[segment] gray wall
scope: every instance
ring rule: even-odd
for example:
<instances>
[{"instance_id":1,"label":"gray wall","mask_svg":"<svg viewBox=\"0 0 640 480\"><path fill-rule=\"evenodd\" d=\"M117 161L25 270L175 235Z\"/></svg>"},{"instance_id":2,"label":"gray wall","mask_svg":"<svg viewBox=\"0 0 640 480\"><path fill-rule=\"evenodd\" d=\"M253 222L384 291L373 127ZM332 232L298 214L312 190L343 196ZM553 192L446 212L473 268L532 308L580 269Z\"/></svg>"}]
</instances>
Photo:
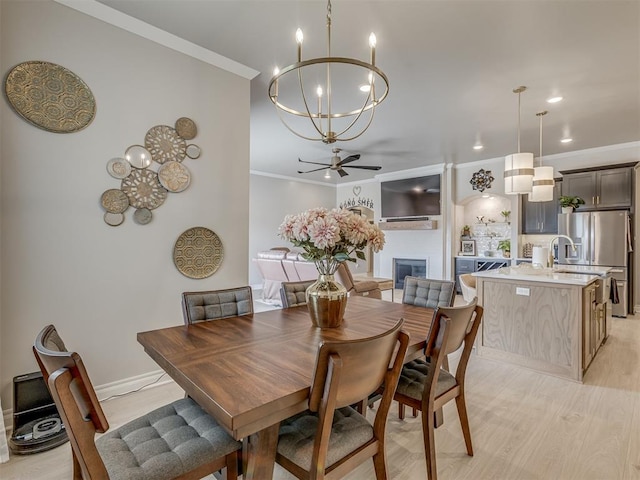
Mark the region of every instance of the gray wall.
<instances>
[{"instance_id":1,"label":"gray wall","mask_svg":"<svg viewBox=\"0 0 640 480\"><path fill-rule=\"evenodd\" d=\"M249 211L249 81L50 1L1 0L1 69L3 76L16 64L30 60L45 60L68 67L89 85L98 103L95 121L79 133L53 134L30 125L13 112L4 98L0 101L1 127L1 229L0 390L3 408L11 408L12 376L38 369L30 348L37 332L48 323L56 324L68 347L81 351L96 386L159 369L136 342L136 332L182 323L180 292L187 290L218 288L247 284ZM119 181L107 175L106 162L113 157L122 156L129 145L143 143L146 130L158 124L172 125L182 115L194 119L200 131L193 141L203 149L201 158L184 160L193 175L190 187L180 194L170 194L165 204L154 211L153 221L144 227L133 223L131 207L122 226L107 227L99 201L103 190L119 187ZM182 231L194 226L208 226L221 237L225 249L223 265L213 276L203 280L191 280L178 272L172 261L173 244Z\"/></svg>"},{"instance_id":2,"label":"gray wall","mask_svg":"<svg viewBox=\"0 0 640 480\"><path fill-rule=\"evenodd\" d=\"M336 204L336 189L334 185L322 185L315 183L296 181L255 174L251 174L250 179L250 231L249 250L250 258L254 258L257 251L266 250L276 246L283 246L294 248L291 244L278 237L278 228L284 219L286 215L299 213L309 208L316 207L334 208ZM252 261L249 267L249 281L251 285L258 285L262 284L262 277Z\"/></svg>"}]
</instances>

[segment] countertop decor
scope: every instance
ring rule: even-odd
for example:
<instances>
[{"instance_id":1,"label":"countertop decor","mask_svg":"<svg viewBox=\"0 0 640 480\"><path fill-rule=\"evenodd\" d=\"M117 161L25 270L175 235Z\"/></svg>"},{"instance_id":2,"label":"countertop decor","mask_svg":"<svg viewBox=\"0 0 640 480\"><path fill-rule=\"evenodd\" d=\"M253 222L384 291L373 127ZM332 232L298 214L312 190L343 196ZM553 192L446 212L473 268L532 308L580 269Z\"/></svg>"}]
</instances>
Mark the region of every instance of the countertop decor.
<instances>
[{"instance_id":1,"label":"countertop decor","mask_svg":"<svg viewBox=\"0 0 640 480\"><path fill-rule=\"evenodd\" d=\"M72 133L83 129L91 123L95 115L96 109L96 104L94 96L85 82L73 72L62 66L53 63L42 61L27 61L16 66L8 73L5 83L5 93L10 104L16 112L28 122L37 127L53 133Z\"/></svg>"}]
</instances>

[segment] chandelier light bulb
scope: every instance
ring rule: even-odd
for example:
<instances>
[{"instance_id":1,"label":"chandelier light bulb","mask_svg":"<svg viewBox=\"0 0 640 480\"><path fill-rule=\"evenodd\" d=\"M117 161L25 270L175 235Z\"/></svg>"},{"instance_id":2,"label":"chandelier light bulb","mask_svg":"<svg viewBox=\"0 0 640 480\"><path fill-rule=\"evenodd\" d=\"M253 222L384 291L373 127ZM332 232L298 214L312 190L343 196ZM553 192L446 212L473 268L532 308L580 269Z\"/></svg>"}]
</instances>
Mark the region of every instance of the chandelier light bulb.
<instances>
[{"instance_id":1,"label":"chandelier light bulb","mask_svg":"<svg viewBox=\"0 0 640 480\"><path fill-rule=\"evenodd\" d=\"M319 98L323 96L323 90L321 86L318 86L316 90L317 95Z\"/></svg>"},{"instance_id":2,"label":"chandelier light bulb","mask_svg":"<svg viewBox=\"0 0 640 480\"><path fill-rule=\"evenodd\" d=\"M554 104L552 103L557 103L563 100L563 97L561 96L556 96L549 98L547 101L547 103Z\"/></svg>"},{"instance_id":3,"label":"chandelier light bulb","mask_svg":"<svg viewBox=\"0 0 640 480\"><path fill-rule=\"evenodd\" d=\"M296 31L295 35L296 41L298 45L302 44L304 36L302 31L299 27Z\"/></svg>"}]
</instances>

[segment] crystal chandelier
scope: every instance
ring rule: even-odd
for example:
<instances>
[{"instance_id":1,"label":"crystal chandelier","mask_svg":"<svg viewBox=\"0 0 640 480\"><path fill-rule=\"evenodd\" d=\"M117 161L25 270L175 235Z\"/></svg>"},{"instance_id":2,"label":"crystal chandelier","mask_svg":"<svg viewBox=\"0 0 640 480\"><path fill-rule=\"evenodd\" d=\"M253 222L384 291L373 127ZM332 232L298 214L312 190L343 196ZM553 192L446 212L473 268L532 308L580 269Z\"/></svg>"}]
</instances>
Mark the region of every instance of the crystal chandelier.
<instances>
[{"instance_id":1,"label":"crystal chandelier","mask_svg":"<svg viewBox=\"0 0 640 480\"><path fill-rule=\"evenodd\" d=\"M299 28L296 33L297 49L297 62L282 69L275 68L268 88L269 98L274 104L282 122L292 133L306 140L321 141L326 144L356 139L365 132L373 120L375 109L388 95L389 87L388 77L375 65L376 36L372 33L369 38L370 63L352 58L340 57L333 57L331 53L331 0L327 5L327 56L302 61L302 50L303 34Z\"/></svg>"},{"instance_id":2,"label":"crystal chandelier","mask_svg":"<svg viewBox=\"0 0 640 480\"><path fill-rule=\"evenodd\" d=\"M528 194L528 202L544 202L554 200L554 188L555 182L553 177L554 175L554 170L552 166L543 166L543 157L542 148L543 144L542 125L543 116L549 112L547 111L543 111L536 113L540 120L540 151L539 160L540 166L534 168L534 175L532 183L532 192Z\"/></svg>"},{"instance_id":3,"label":"crystal chandelier","mask_svg":"<svg viewBox=\"0 0 640 480\"><path fill-rule=\"evenodd\" d=\"M506 156L505 161L504 179L505 183L505 194L517 194L530 193L532 190L532 181L534 173L533 164L533 153L520 153L520 94L526 90L526 86L520 86L512 91L518 94L518 153Z\"/></svg>"}]
</instances>

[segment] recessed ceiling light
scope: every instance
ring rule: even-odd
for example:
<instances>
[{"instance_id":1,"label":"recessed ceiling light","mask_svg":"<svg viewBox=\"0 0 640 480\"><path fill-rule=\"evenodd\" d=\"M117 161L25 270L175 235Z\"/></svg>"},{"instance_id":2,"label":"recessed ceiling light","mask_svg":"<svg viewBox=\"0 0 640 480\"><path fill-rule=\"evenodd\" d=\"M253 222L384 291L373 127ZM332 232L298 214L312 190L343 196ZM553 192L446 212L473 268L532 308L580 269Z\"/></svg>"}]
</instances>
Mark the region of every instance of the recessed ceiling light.
<instances>
[{"instance_id":1,"label":"recessed ceiling light","mask_svg":"<svg viewBox=\"0 0 640 480\"><path fill-rule=\"evenodd\" d=\"M563 100L563 97L561 96L554 96L556 97L552 97L548 99L547 98L547 102L552 104L553 103L557 103Z\"/></svg>"},{"instance_id":2,"label":"recessed ceiling light","mask_svg":"<svg viewBox=\"0 0 640 480\"><path fill-rule=\"evenodd\" d=\"M482 150L484 148L483 145L479 144L477 144L473 146L473 149L476 150Z\"/></svg>"},{"instance_id":3,"label":"recessed ceiling light","mask_svg":"<svg viewBox=\"0 0 640 480\"><path fill-rule=\"evenodd\" d=\"M562 140L561 138L561 143L569 143L573 141L573 139L571 138L563 138Z\"/></svg>"}]
</instances>

